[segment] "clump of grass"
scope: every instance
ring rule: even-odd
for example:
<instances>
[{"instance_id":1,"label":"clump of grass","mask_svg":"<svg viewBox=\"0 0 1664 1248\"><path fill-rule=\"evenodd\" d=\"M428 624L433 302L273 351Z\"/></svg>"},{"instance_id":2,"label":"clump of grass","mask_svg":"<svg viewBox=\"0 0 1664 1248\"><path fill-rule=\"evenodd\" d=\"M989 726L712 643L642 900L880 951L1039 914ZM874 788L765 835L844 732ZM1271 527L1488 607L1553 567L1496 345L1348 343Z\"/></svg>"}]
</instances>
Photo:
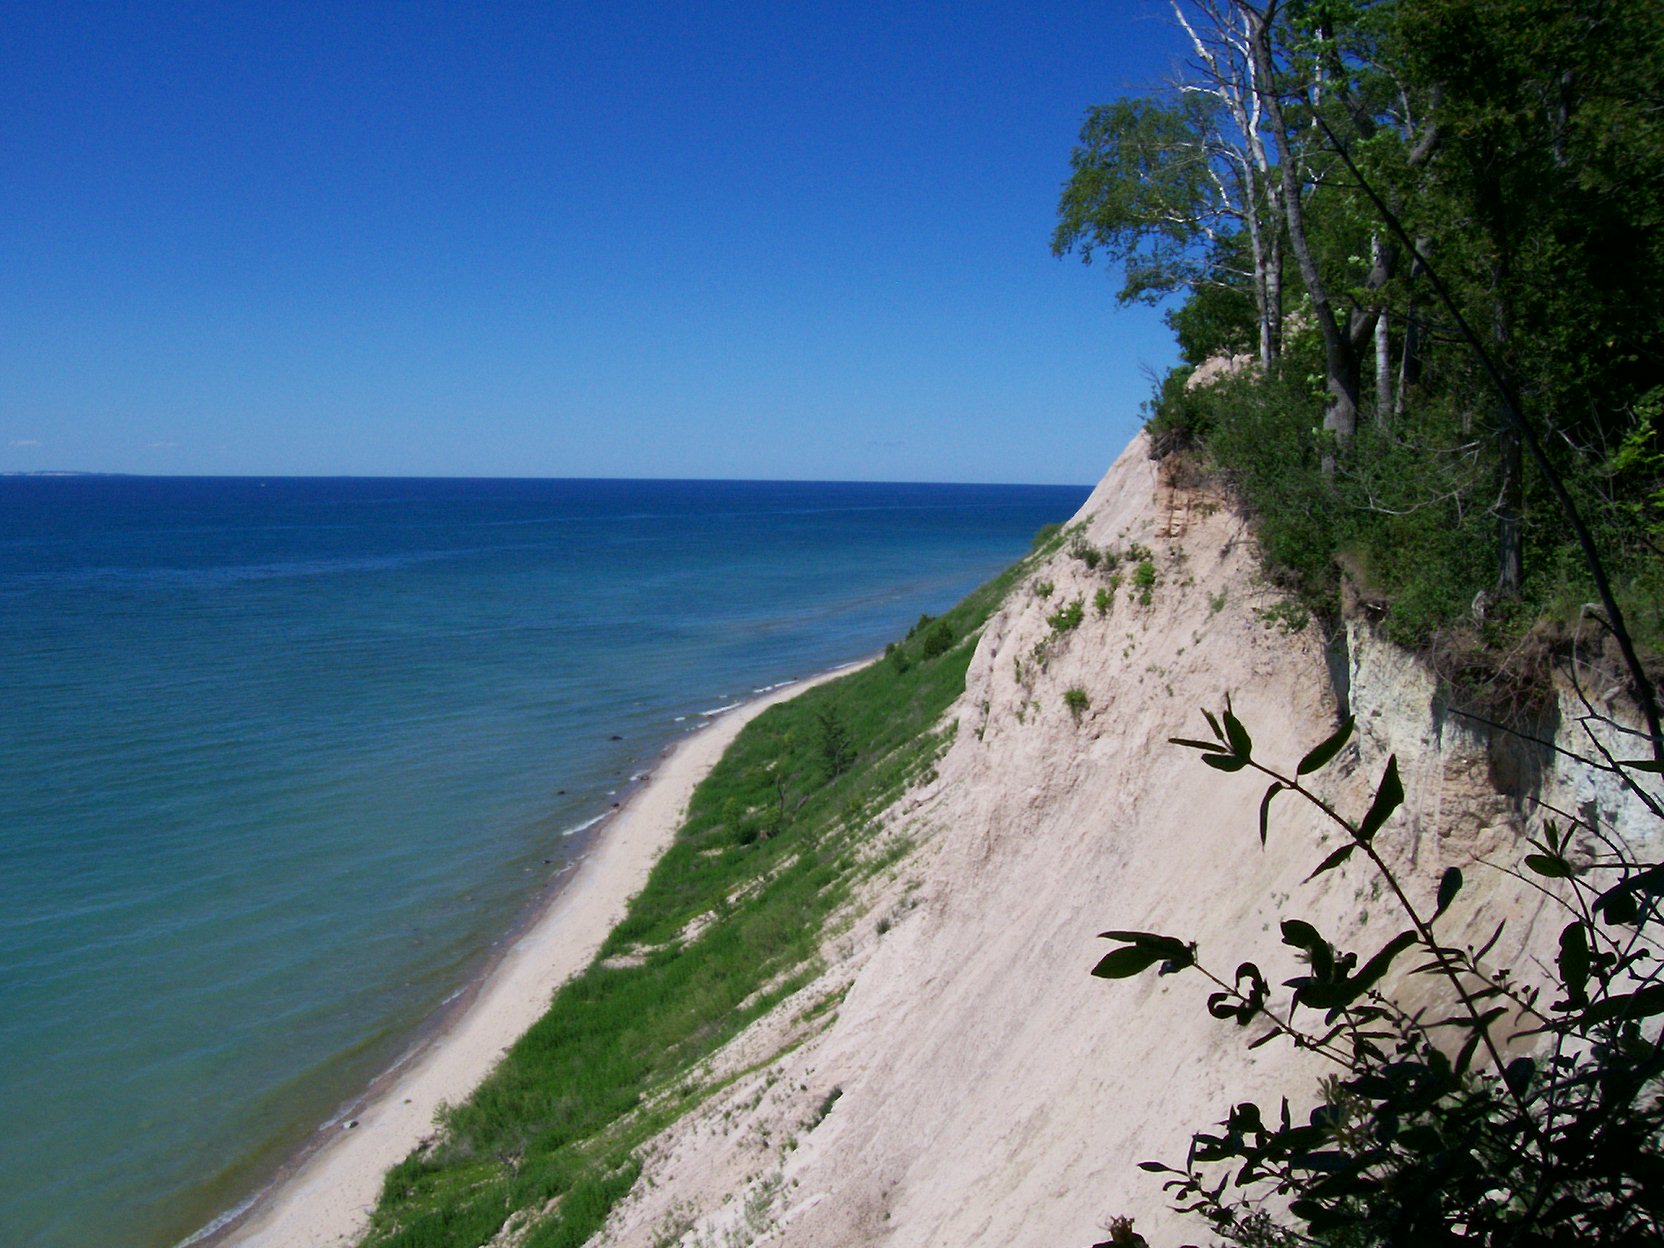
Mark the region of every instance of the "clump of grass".
<instances>
[{"instance_id":1,"label":"clump of grass","mask_svg":"<svg viewBox=\"0 0 1664 1248\"><path fill-rule=\"evenodd\" d=\"M1067 690L1063 695L1065 704L1074 720L1078 725L1084 713L1090 706L1089 697L1085 690L1079 687L1074 687Z\"/></svg>"},{"instance_id":2,"label":"clump of grass","mask_svg":"<svg viewBox=\"0 0 1664 1248\"><path fill-rule=\"evenodd\" d=\"M1047 599L1052 595L1055 590L1055 586L1053 582L1049 580L1043 580L1041 581L1036 581L1033 586L1033 591L1040 599Z\"/></svg>"},{"instance_id":3,"label":"clump of grass","mask_svg":"<svg viewBox=\"0 0 1664 1248\"><path fill-rule=\"evenodd\" d=\"M1275 628L1286 636L1303 631L1311 621L1310 611L1297 599L1286 599L1265 607L1256 609L1255 614L1267 630Z\"/></svg>"}]
</instances>

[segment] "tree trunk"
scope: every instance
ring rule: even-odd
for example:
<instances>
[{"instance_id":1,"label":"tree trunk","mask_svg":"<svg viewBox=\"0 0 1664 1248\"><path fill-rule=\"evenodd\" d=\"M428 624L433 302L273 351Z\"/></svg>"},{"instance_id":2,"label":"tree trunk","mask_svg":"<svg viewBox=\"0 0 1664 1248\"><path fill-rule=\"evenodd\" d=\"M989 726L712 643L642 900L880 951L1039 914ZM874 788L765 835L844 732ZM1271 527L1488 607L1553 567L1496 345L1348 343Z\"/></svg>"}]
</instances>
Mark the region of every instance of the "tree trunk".
<instances>
[{"instance_id":1,"label":"tree trunk","mask_svg":"<svg viewBox=\"0 0 1664 1248\"><path fill-rule=\"evenodd\" d=\"M1401 415L1409 388L1419 385L1423 366L1423 332L1415 301L1416 279L1424 273L1422 259L1428 255L1432 244L1429 238L1422 236L1415 240L1416 257L1412 262L1404 318L1404 326L1397 391L1395 398L1394 415Z\"/></svg>"},{"instance_id":2,"label":"tree trunk","mask_svg":"<svg viewBox=\"0 0 1664 1248\"><path fill-rule=\"evenodd\" d=\"M1517 599L1522 591L1524 573L1522 520L1523 506L1523 458L1519 431L1503 416L1498 416L1501 422L1500 437L1502 465L1502 481L1498 509L1499 572L1497 586L1498 596Z\"/></svg>"},{"instance_id":3,"label":"tree trunk","mask_svg":"<svg viewBox=\"0 0 1664 1248\"><path fill-rule=\"evenodd\" d=\"M1497 510L1499 567L1497 587L1499 596L1516 598L1521 594L1524 573L1522 524L1523 504L1523 468L1522 445L1519 431L1500 401L1496 417L1499 428L1500 472L1501 478ZM1504 305L1503 285L1504 265L1499 261L1495 268L1497 288L1493 335L1498 361L1504 358L1509 335L1508 320Z\"/></svg>"},{"instance_id":4,"label":"tree trunk","mask_svg":"<svg viewBox=\"0 0 1664 1248\"><path fill-rule=\"evenodd\" d=\"M1376 425L1384 428L1388 423L1389 415L1393 410L1393 386L1388 313L1383 307L1377 315L1375 334Z\"/></svg>"},{"instance_id":5,"label":"tree trunk","mask_svg":"<svg viewBox=\"0 0 1664 1248\"><path fill-rule=\"evenodd\" d=\"M1270 125L1278 153L1277 165L1289 244L1294 254L1324 342L1328 402L1323 424L1343 446L1355 433L1358 408L1358 370L1355 356L1339 324L1307 236L1294 153L1290 149L1284 117L1275 84L1270 22L1271 5L1263 13L1245 0L1234 0L1248 25L1256 73L1255 90Z\"/></svg>"}]
</instances>

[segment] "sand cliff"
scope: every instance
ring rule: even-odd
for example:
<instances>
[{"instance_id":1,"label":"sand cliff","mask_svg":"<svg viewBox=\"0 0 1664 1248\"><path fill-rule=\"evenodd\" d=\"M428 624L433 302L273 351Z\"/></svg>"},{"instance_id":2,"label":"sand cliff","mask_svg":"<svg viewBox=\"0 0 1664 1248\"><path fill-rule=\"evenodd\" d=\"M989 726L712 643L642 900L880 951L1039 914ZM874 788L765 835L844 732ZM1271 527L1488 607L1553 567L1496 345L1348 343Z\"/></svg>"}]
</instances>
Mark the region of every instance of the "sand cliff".
<instances>
[{"instance_id":1,"label":"sand cliff","mask_svg":"<svg viewBox=\"0 0 1664 1248\"><path fill-rule=\"evenodd\" d=\"M1418 897L1429 897L1444 866L1516 861L1537 800L1624 816L1622 795L1557 766L1553 751L1488 737L1442 708L1426 670L1354 620L1344 650L1325 651L1314 627L1290 633L1262 618L1281 599L1261 581L1248 527L1222 499L1157 467L1137 438L1077 515L1082 540L1100 549L1146 548L1156 578L1144 605L1131 576L1145 552L1134 551L1107 612L1094 606L1106 574L1064 548L986 626L955 714L958 736L932 778L888 813L885 835L912 845L827 938L822 975L722 1051L701 1075L723 1089L650 1145L641 1181L611 1218L601 1242L623 1245L1089 1245L1109 1216L1130 1213L1154 1244L1199 1238L1204 1227L1178 1222L1141 1159L1182 1160L1191 1132L1220 1118L1234 1098L1289 1096L1308 1105L1315 1071L1282 1044L1247 1053L1242 1032L1205 1014L1203 984L1189 975L1105 983L1090 976L1105 927L1154 929L1199 940L1202 958L1227 965L1256 956L1275 982L1294 967L1277 940L1278 919L1302 916L1348 947L1372 947L1404 925L1364 866L1300 884L1324 853L1322 826L1292 801L1275 808L1268 847L1259 849L1255 813L1264 782L1212 772L1167 737L1206 734L1199 710L1232 698L1262 757L1289 765L1333 728L1348 699L1361 732L1323 781L1333 800L1360 811L1389 753L1399 756L1410 798L1379 839ZM1498 954L1524 959L1554 937L1546 915L1498 870L1475 866L1446 934L1480 940L1504 916L1510 931ZM1565 746L1583 746L1569 689L1555 730ZM1047 619L1079 598L1085 618L1061 633Z\"/></svg>"}]
</instances>

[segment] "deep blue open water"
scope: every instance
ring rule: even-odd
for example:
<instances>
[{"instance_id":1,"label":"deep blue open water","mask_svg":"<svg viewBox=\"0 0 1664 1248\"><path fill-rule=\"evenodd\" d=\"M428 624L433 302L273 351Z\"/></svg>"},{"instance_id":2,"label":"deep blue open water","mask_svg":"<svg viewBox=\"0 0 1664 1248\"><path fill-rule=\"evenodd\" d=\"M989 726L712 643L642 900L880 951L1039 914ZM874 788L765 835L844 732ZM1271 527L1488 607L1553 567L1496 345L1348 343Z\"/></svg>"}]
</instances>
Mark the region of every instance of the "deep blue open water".
<instances>
[{"instance_id":1,"label":"deep blue open water","mask_svg":"<svg viewBox=\"0 0 1664 1248\"><path fill-rule=\"evenodd\" d=\"M155 1248L177 1242L253 1191L281 1160L406 1049L420 1024L465 983L557 871L577 829L611 807L612 795L705 711L880 649L925 611L937 613L1024 552L1039 525L1068 518L1085 488L720 482L0 477L0 1240L40 1248Z\"/></svg>"}]
</instances>

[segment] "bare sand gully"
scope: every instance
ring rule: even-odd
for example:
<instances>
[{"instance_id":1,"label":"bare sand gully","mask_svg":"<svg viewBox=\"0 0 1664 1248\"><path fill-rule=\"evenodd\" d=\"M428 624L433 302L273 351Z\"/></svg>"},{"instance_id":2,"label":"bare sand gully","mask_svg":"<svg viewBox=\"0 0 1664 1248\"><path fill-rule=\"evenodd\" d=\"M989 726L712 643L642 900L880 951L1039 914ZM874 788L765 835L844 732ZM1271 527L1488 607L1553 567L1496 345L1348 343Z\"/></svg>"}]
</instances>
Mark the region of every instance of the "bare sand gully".
<instances>
[{"instance_id":1,"label":"bare sand gully","mask_svg":"<svg viewBox=\"0 0 1664 1248\"><path fill-rule=\"evenodd\" d=\"M848 666L780 688L729 710L679 743L610 821L550 905L493 967L471 1004L347 1124L209 1241L230 1248L324 1248L356 1242L366 1229L386 1172L434 1132L438 1107L465 1099L526 1030L544 1014L556 989L588 965L681 826L694 788L711 770L747 722L767 708L855 669Z\"/></svg>"}]
</instances>

